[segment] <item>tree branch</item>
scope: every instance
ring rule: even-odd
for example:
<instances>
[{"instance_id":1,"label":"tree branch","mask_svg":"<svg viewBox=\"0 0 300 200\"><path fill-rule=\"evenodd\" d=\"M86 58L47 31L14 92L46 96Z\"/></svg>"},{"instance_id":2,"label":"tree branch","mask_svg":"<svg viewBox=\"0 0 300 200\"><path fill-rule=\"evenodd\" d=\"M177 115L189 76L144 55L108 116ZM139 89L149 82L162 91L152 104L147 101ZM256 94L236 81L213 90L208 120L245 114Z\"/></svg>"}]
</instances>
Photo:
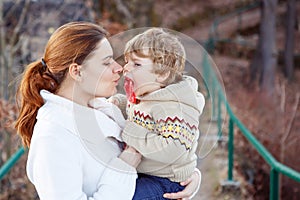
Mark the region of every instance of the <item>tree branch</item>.
<instances>
[{"instance_id":1,"label":"tree branch","mask_svg":"<svg viewBox=\"0 0 300 200\"><path fill-rule=\"evenodd\" d=\"M21 0L17 0L14 4L9 10L6 15L7 16L2 16L5 17L4 20L5 21L7 21L13 14L14 16L14 11L18 6L21 2Z\"/></svg>"},{"instance_id":2,"label":"tree branch","mask_svg":"<svg viewBox=\"0 0 300 200\"><path fill-rule=\"evenodd\" d=\"M4 93L5 88L4 81L1 80L5 80L5 66L6 60L5 51L6 53L5 48L6 46L4 25L3 16L3 1L1 0L0 3L0 80L1 78L0 87L0 95L2 96Z\"/></svg>"},{"instance_id":3,"label":"tree branch","mask_svg":"<svg viewBox=\"0 0 300 200\"><path fill-rule=\"evenodd\" d=\"M283 113L285 112L285 102L286 98L285 91L285 81L281 86L281 99L280 108Z\"/></svg>"},{"instance_id":4,"label":"tree branch","mask_svg":"<svg viewBox=\"0 0 300 200\"><path fill-rule=\"evenodd\" d=\"M114 0L116 5L117 10L123 14L124 14L125 18L126 18L126 22L129 28L131 28L134 20L133 21L133 16L131 15L129 10L128 9L124 4L122 1L123 0Z\"/></svg>"},{"instance_id":5,"label":"tree branch","mask_svg":"<svg viewBox=\"0 0 300 200\"><path fill-rule=\"evenodd\" d=\"M13 47L13 46L16 41L17 35L18 35L23 24L28 10L30 4L30 0L25 0L25 4L19 19L17 24L13 31L12 38L11 36L10 43L11 47Z\"/></svg>"},{"instance_id":6,"label":"tree branch","mask_svg":"<svg viewBox=\"0 0 300 200\"><path fill-rule=\"evenodd\" d=\"M284 132L286 134L281 138L280 142L281 150L280 155L280 159L282 163L284 161L284 157L285 145L286 147L285 143L287 139L290 134L292 126L293 123L295 118L299 102L300 95L299 91L296 95L296 100L295 104L293 108L292 115L292 117L289 123L288 124L288 125Z\"/></svg>"},{"instance_id":7,"label":"tree branch","mask_svg":"<svg viewBox=\"0 0 300 200\"><path fill-rule=\"evenodd\" d=\"M290 134L293 123L297 112L297 110L299 103L300 94L299 91L296 95L296 101L294 106L293 109L292 117L289 123L285 132L286 132L286 133L283 138L282 141L284 144L286 140Z\"/></svg>"}]
</instances>

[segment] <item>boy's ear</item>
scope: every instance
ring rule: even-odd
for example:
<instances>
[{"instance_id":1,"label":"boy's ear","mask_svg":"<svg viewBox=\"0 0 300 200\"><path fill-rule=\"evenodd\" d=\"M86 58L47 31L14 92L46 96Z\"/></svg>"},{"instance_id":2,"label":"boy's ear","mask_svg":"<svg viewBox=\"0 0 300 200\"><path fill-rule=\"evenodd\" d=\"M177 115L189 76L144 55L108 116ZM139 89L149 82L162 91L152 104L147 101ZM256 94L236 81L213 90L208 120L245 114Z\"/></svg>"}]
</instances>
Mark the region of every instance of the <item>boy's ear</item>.
<instances>
[{"instance_id":1,"label":"boy's ear","mask_svg":"<svg viewBox=\"0 0 300 200\"><path fill-rule=\"evenodd\" d=\"M72 63L71 65L70 63L69 69L69 73L72 78L76 81L81 81L82 79L81 69L81 65L79 65L76 63Z\"/></svg>"},{"instance_id":2,"label":"boy's ear","mask_svg":"<svg viewBox=\"0 0 300 200\"><path fill-rule=\"evenodd\" d=\"M163 74L158 75L157 80L156 78L157 82L162 83L169 77L170 73L170 71L167 72Z\"/></svg>"}]
</instances>

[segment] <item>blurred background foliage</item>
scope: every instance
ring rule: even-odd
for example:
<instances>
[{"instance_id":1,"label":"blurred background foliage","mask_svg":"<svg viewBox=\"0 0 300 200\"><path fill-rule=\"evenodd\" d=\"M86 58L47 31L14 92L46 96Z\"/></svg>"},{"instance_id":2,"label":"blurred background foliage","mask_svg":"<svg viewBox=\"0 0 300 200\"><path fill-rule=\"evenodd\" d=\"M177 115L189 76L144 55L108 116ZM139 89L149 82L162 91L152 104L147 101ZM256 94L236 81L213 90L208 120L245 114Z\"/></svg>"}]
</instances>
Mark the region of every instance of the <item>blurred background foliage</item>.
<instances>
[{"instance_id":1,"label":"blurred background foliage","mask_svg":"<svg viewBox=\"0 0 300 200\"><path fill-rule=\"evenodd\" d=\"M300 172L300 161L297 154L300 150L299 141L300 119L299 109L300 79L300 2L295 0L208 0L204 1L188 0L184 1L176 0L161 1L156 0L14 0L0 0L0 167L20 145L20 141L11 125L17 115L17 107L15 103L15 92L19 77L27 63L41 58L43 54L43 49L49 37L58 26L70 21L89 21L97 23L103 26L113 35L131 28L158 26L178 31L191 37L203 45L207 47L222 76L229 101L239 117L278 160ZM268 167L264 162L241 136L237 136L236 143L238 162L235 167L248 182L247 189L253 194L246 199L266 199L268 194ZM0 183L0 199L38 199L34 189L27 179L25 172L26 156L23 156L17 166ZM281 196L285 199L300 199L300 184L284 178L281 183Z\"/></svg>"}]
</instances>

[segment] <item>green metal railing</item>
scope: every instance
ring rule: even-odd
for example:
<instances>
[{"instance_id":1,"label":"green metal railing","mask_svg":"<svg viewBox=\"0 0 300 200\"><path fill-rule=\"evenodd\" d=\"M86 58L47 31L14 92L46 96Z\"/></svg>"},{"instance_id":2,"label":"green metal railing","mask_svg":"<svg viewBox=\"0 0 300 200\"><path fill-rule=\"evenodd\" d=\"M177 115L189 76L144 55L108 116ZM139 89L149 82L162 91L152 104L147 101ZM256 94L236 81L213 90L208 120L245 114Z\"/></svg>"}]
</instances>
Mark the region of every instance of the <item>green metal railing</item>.
<instances>
[{"instance_id":1,"label":"green metal railing","mask_svg":"<svg viewBox=\"0 0 300 200\"><path fill-rule=\"evenodd\" d=\"M16 163L21 157L24 154L25 150L23 147L20 147L4 164L5 165L1 166L0 171L0 180L2 180L2 179L10 170Z\"/></svg>"},{"instance_id":2,"label":"green metal railing","mask_svg":"<svg viewBox=\"0 0 300 200\"><path fill-rule=\"evenodd\" d=\"M205 44L207 52L212 52L218 42L236 43L236 42L240 44L240 45L249 46L253 46L253 45L244 41L241 41L233 40L229 38L224 38L220 37L220 34L218 30L218 26L226 21L226 20L231 19L236 16L238 16L237 30L240 30L240 28L242 24L242 15L243 13L248 11L259 7L260 5L260 1L258 1L251 4L241 8L235 10L235 11L223 16L218 18L214 20L211 27L210 26L209 39L208 39Z\"/></svg>"},{"instance_id":3,"label":"green metal railing","mask_svg":"<svg viewBox=\"0 0 300 200\"><path fill-rule=\"evenodd\" d=\"M214 95L210 95L211 98L216 97L218 98L212 102L214 108L215 105L217 108L217 116L218 136L222 137L222 129L221 125L223 121L221 117L222 107L221 109L221 104L223 104L227 112L229 117L228 134L228 175L227 181L234 182L233 175L234 148L234 126L238 127L241 132L256 150L263 158L268 164L271 168L270 173L270 200L277 200L279 197L279 175L280 173L300 183L300 173L289 167L277 161L272 155L256 138L245 126L235 115L231 109L228 102L225 97L223 91L219 82L214 72L211 71L212 68L207 59L208 56L206 52L203 58L203 70L205 71L204 76L209 77L209 80L204 78L204 80L207 84L208 81L213 84L209 87L210 93L214 93ZM217 101L217 106L213 103Z\"/></svg>"},{"instance_id":4,"label":"green metal railing","mask_svg":"<svg viewBox=\"0 0 300 200\"><path fill-rule=\"evenodd\" d=\"M234 114L230 107L228 102L225 97L221 88L221 87L216 79L214 86L215 91L217 91L219 99L218 100L218 107L217 112L220 113L221 109L220 103L223 103L226 109L229 116L228 135L228 181L233 181L233 174L234 152L234 127L237 126L241 132L251 144L263 158L268 164L271 168L270 175L270 200L275 200L279 199L279 175L280 173L300 183L300 173L289 167L277 161L271 154L256 138L245 126ZM222 123L221 117L218 117L218 124ZM218 133L221 137L221 129L220 131L221 126L218 125L219 130ZM209 68L211 66L203 66ZM219 113L218 116L222 116Z\"/></svg>"},{"instance_id":5,"label":"green metal railing","mask_svg":"<svg viewBox=\"0 0 300 200\"><path fill-rule=\"evenodd\" d=\"M219 81L218 80L216 74L212 71L212 67L208 61L208 57L207 53L204 53L203 60L203 68L204 80L208 86L209 93L211 98L218 98L216 99L212 99L212 103L213 107L212 110L213 120L217 114L218 137L222 137L221 125L223 121L221 117L221 104L223 104L229 116L228 131L228 168L227 181L234 182L233 175L234 151L234 127L236 126L240 130L243 135L257 151L263 158L268 164L271 168L270 173L270 189L269 200L279 200L279 175L282 174L300 183L300 173L289 167L277 161L270 153L256 138L245 126L234 114L229 105L225 97ZM210 36L208 40L204 43L205 49L209 52L213 52L214 49L217 42L232 42L229 38L221 38L217 30L217 26L221 23L225 21L229 18L235 15L241 16L242 13L259 6L258 2L251 5L247 6L214 21L210 31ZM217 109L213 108L216 107Z\"/></svg>"}]
</instances>

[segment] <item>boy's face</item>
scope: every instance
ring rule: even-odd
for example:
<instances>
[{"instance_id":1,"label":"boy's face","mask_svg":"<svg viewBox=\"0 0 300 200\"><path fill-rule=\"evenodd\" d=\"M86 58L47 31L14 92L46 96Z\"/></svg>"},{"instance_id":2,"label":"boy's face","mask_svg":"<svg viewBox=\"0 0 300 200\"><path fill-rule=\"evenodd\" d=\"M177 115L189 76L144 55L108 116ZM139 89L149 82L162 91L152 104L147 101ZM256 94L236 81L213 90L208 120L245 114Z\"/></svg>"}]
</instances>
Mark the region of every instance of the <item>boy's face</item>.
<instances>
[{"instance_id":1,"label":"boy's face","mask_svg":"<svg viewBox=\"0 0 300 200\"><path fill-rule=\"evenodd\" d=\"M153 61L149 58L145 58L139 57L135 54L134 53L129 56L125 59L126 63L123 70L124 70L125 80L130 78L133 82L133 90L136 96L139 96L152 92L161 88L161 84L157 81L159 76L159 75L153 73L154 65Z\"/></svg>"}]
</instances>

